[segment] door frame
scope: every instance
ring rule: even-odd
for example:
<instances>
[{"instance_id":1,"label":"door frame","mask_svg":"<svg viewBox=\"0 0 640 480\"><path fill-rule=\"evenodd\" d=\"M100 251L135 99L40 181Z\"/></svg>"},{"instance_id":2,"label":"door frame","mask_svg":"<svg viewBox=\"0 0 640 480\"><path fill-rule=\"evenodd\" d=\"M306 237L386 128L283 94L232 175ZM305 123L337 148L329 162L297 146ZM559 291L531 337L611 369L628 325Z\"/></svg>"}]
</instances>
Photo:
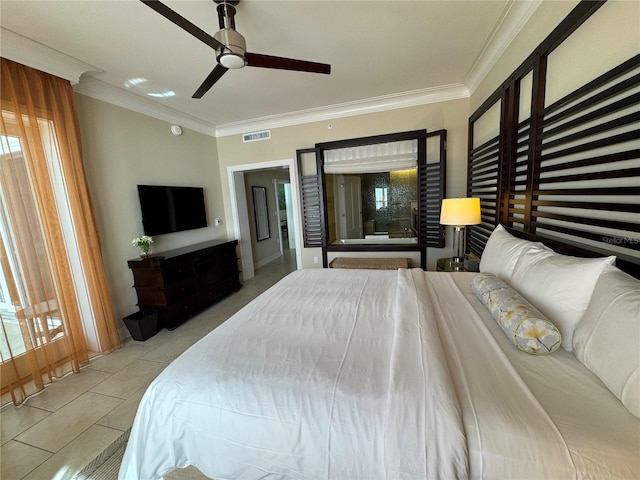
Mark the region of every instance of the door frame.
<instances>
[{"instance_id":1,"label":"door frame","mask_svg":"<svg viewBox=\"0 0 640 480\"><path fill-rule=\"evenodd\" d=\"M278 230L280 249L280 254L283 255L284 254L283 241L283 237L281 225L281 221L283 220L280 216L280 212L282 209L282 205L279 200L279 195L278 188L281 184L283 187L288 184L291 189L291 182L280 178L273 178L276 202L276 213L278 226ZM285 205L284 203L285 210L292 210L293 206L286 202L286 197L285 199ZM287 217L291 217L293 216L288 214ZM288 223L289 218L285 218ZM287 223L287 230L289 228ZM290 239L290 236L287 237ZM291 245L288 246L291 248Z\"/></svg>"},{"instance_id":2,"label":"door frame","mask_svg":"<svg viewBox=\"0 0 640 480\"><path fill-rule=\"evenodd\" d=\"M297 166L294 159L279 160L237 165L227 167L231 204L232 218L235 237L238 241L240 252L241 271L244 282L256 275L253 264L253 255L249 225L249 215L246 198L246 188L244 180L244 173L252 171L279 168L288 168L291 188L293 216L295 224L290 227L295 229L296 269L302 269L302 253L299 241L301 237L301 214L300 209Z\"/></svg>"}]
</instances>

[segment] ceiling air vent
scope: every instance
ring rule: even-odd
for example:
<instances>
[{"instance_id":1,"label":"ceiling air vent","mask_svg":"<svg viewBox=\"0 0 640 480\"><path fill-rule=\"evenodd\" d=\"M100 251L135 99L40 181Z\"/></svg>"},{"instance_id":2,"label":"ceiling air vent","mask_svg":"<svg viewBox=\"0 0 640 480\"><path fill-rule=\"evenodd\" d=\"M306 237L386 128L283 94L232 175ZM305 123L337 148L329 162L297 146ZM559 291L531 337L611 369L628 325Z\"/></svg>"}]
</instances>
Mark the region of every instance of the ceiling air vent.
<instances>
[{"instance_id":1,"label":"ceiling air vent","mask_svg":"<svg viewBox=\"0 0 640 480\"><path fill-rule=\"evenodd\" d=\"M263 131L243 134L242 137L243 139L243 143L265 140L270 140L271 136L270 130Z\"/></svg>"}]
</instances>

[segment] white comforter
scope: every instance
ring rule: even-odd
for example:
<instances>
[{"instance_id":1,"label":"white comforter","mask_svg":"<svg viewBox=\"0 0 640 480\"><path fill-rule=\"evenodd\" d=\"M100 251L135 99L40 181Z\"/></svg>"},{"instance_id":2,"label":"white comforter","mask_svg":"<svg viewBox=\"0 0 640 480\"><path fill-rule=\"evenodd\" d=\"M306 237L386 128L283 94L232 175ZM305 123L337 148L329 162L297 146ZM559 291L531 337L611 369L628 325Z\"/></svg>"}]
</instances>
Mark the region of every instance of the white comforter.
<instances>
[{"instance_id":1,"label":"white comforter","mask_svg":"<svg viewBox=\"0 0 640 480\"><path fill-rule=\"evenodd\" d=\"M156 479L178 467L194 466L215 480L276 478L358 480L389 479L640 479L640 423L572 353L561 350L549 356L531 356L517 350L469 288L471 274L426 272L419 270L378 271L326 269L297 271L266 292L173 362L150 386L140 404L120 473L120 480Z\"/></svg>"},{"instance_id":2,"label":"white comforter","mask_svg":"<svg viewBox=\"0 0 640 480\"><path fill-rule=\"evenodd\" d=\"M237 478L356 479L386 479L465 478L469 476L466 443L458 404L445 359L434 314L426 295L426 278L422 270L374 271L335 270L298 270L266 292L174 361L150 386L140 404L120 472L120 480L157 479L176 468L193 465L206 475L217 480Z\"/></svg>"}]
</instances>

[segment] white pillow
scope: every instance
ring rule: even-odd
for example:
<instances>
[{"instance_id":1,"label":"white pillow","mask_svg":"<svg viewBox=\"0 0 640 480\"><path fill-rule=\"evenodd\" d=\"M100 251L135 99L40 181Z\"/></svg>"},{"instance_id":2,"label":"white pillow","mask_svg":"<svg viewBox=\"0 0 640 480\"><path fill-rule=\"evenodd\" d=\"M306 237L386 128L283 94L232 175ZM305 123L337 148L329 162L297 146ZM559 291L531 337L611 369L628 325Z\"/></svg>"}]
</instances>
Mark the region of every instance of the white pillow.
<instances>
[{"instance_id":1,"label":"white pillow","mask_svg":"<svg viewBox=\"0 0 640 480\"><path fill-rule=\"evenodd\" d=\"M584 314L599 276L604 269L615 262L615 256L589 259L561 255L549 250L535 250L531 249L522 252L513 271L510 284L535 306L553 323L558 327L562 335L562 347L571 352L573 333Z\"/></svg>"},{"instance_id":2,"label":"white pillow","mask_svg":"<svg viewBox=\"0 0 640 480\"><path fill-rule=\"evenodd\" d=\"M503 226L498 224L490 236L481 257L479 267L480 272L487 273L492 273L502 280L509 282L514 268L521 253L525 250L533 248L539 249L548 250L542 243L520 239L512 235L505 230Z\"/></svg>"},{"instance_id":3,"label":"white pillow","mask_svg":"<svg viewBox=\"0 0 640 480\"><path fill-rule=\"evenodd\" d=\"M590 302L584 317L575 330L573 341L574 354L584 365L600 378L603 382L633 415L640 418L640 281L635 279L614 267L609 267L601 275L596 285Z\"/></svg>"}]
</instances>

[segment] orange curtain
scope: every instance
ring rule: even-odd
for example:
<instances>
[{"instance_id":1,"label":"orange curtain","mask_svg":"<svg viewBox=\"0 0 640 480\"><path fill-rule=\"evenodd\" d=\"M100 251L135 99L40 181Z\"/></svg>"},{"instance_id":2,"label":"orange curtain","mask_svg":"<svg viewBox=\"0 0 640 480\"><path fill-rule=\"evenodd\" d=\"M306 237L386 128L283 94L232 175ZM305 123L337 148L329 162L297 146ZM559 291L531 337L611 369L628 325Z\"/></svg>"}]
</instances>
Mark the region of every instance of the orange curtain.
<instances>
[{"instance_id":1,"label":"orange curtain","mask_svg":"<svg viewBox=\"0 0 640 480\"><path fill-rule=\"evenodd\" d=\"M82 163L79 124L70 82L2 58L1 63L1 110L0 138L2 142L0 165L0 190L3 206L0 242L0 264L4 278L2 283L0 344L3 401L9 397L18 405L29 395L43 388L46 383L88 363L89 357L86 322L92 322L93 341L100 353L107 353L120 346L112 304L106 282L97 227ZM88 306L80 307L78 296L87 299ZM88 308L93 319L86 319ZM75 295L80 287L84 294Z\"/></svg>"}]
</instances>

